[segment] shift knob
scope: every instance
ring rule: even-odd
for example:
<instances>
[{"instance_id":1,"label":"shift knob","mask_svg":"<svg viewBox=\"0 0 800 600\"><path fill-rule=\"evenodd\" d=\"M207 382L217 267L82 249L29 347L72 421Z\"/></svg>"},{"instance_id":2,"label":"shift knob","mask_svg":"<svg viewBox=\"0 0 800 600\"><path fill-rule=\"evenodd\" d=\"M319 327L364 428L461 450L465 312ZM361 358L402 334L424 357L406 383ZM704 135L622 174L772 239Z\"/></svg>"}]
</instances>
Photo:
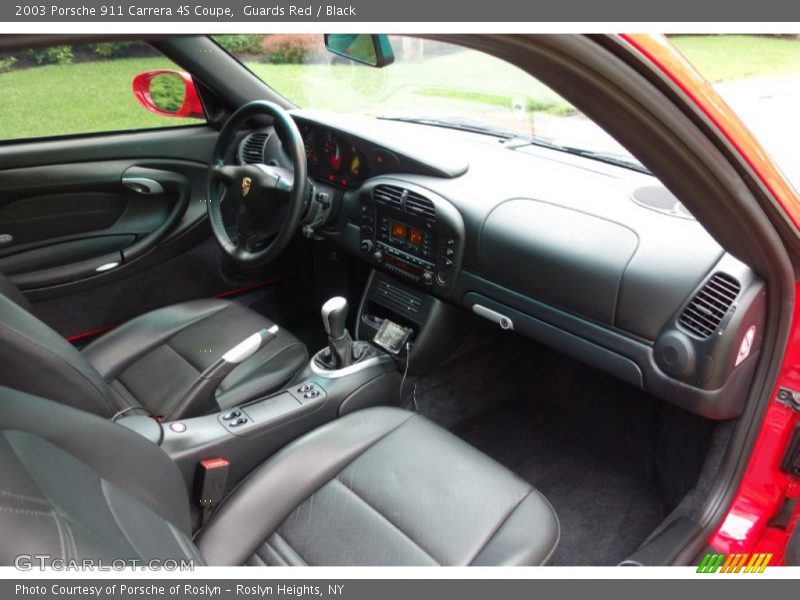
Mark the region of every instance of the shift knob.
<instances>
[{"instance_id":1,"label":"shift knob","mask_svg":"<svg viewBox=\"0 0 800 600\"><path fill-rule=\"evenodd\" d=\"M323 322L326 333L330 339L340 339L346 332L345 326L348 309L348 301L343 297L338 296L332 298L323 304L321 312Z\"/></svg>"}]
</instances>

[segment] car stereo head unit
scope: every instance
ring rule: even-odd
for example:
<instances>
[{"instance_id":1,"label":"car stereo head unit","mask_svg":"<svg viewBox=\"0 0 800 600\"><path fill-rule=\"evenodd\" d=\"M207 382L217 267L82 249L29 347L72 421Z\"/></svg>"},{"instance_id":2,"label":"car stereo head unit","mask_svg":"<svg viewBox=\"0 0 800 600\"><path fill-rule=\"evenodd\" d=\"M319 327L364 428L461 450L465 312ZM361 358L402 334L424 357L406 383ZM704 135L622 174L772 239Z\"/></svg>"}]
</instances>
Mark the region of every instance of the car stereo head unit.
<instances>
[{"instance_id":1,"label":"car stereo head unit","mask_svg":"<svg viewBox=\"0 0 800 600\"><path fill-rule=\"evenodd\" d=\"M430 288L446 288L450 285L459 255L463 237L463 224L459 213L452 205L428 192L394 184L377 183L361 194L360 216L361 250L368 255L372 263L409 281Z\"/></svg>"}]
</instances>

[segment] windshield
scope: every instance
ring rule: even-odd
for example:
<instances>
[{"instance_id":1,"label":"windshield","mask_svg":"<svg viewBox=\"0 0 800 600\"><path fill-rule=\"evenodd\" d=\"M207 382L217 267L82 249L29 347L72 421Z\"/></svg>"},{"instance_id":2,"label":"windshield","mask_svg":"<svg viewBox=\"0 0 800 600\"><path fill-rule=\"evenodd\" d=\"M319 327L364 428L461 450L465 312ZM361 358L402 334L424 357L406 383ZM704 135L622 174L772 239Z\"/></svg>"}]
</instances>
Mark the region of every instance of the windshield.
<instances>
[{"instance_id":1,"label":"windshield","mask_svg":"<svg viewBox=\"0 0 800 600\"><path fill-rule=\"evenodd\" d=\"M323 35L274 34L214 36L215 40L230 52L273 89L299 107L416 121L424 124L488 132L506 137L517 135L550 142L571 150L580 150L639 166L633 157L617 142L552 90L519 68L489 55L453 44L400 36L389 36L396 61L387 67L379 69L366 66L332 55L325 49Z\"/></svg>"}]
</instances>

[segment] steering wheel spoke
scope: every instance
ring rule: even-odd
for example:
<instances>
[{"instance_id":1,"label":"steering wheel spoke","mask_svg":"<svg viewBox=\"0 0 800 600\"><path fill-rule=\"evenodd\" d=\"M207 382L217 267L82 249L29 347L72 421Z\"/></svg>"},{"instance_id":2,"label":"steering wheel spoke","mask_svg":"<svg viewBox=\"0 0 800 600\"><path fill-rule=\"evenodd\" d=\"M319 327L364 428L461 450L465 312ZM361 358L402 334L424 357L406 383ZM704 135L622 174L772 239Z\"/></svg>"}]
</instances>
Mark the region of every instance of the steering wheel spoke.
<instances>
[{"instance_id":1,"label":"steering wheel spoke","mask_svg":"<svg viewBox=\"0 0 800 600\"><path fill-rule=\"evenodd\" d=\"M294 183L293 179L288 179L281 176L276 183L276 190L279 192L278 197L281 200L288 200L294 188Z\"/></svg>"},{"instance_id":2,"label":"steering wheel spoke","mask_svg":"<svg viewBox=\"0 0 800 600\"><path fill-rule=\"evenodd\" d=\"M235 181L237 177L238 171L237 167L219 164L211 168L211 177L218 181L220 181L227 185L232 185Z\"/></svg>"},{"instance_id":3,"label":"steering wheel spoke","mask_svg":"<svg viewBox=\"0 0 800 600\"><path fill-rule=\"evenodd\" d=\"M294 188L294 175L291 170L279 166L259 164L255 166L263 173L266 180L268 182L266 186L277 192L276 197L280 200L289 200Z\"/></svg>"},{"instance_id":4,"label":"steering wheel spoke","mask_svg":"<svg viewBox=\"0 0 800 600\"><path fill-rule=\"evenodd\" d=\"M299 225L308 191L306 155L303 140L292 118L282 107L266 101L256 101L243 106L232 115L222 128L212 154L212 165L208 172L208 198L219 200L221 187L236 207L237 239L233 242L225 230L219 201L208 201L208 208L213 233L222 250L236 261L246 265L262 264L274 258L288 245ZM254 117L262 115L272 117L276 124L275 129L282 138L283 146L293 161L292 169L267 164L225 165L224 158L229 155L230 146L237 138L236 133Z\"/></svg>"}]
</instances>

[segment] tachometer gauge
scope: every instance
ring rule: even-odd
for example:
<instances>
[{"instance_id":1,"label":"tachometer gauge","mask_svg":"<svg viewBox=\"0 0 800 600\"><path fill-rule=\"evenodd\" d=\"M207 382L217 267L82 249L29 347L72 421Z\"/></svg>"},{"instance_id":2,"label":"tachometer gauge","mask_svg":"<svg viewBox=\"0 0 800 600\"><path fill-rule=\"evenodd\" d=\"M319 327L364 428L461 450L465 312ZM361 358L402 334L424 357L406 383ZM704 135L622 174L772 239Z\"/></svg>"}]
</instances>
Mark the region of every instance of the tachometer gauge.
<instances>
[{"instance_id":1,"label":"tachometer gauge","mask_svg":"<svg viewBox=\"0 0 800 600\"><path fill-rule=\"evenodd\" d=\"M330 131L326 131L317 145L319 150L319 159L327 168L333 174L337 174L341 171L342 165L342 154L341 147L336 137Z\"/></svg>"}]
</instances>

